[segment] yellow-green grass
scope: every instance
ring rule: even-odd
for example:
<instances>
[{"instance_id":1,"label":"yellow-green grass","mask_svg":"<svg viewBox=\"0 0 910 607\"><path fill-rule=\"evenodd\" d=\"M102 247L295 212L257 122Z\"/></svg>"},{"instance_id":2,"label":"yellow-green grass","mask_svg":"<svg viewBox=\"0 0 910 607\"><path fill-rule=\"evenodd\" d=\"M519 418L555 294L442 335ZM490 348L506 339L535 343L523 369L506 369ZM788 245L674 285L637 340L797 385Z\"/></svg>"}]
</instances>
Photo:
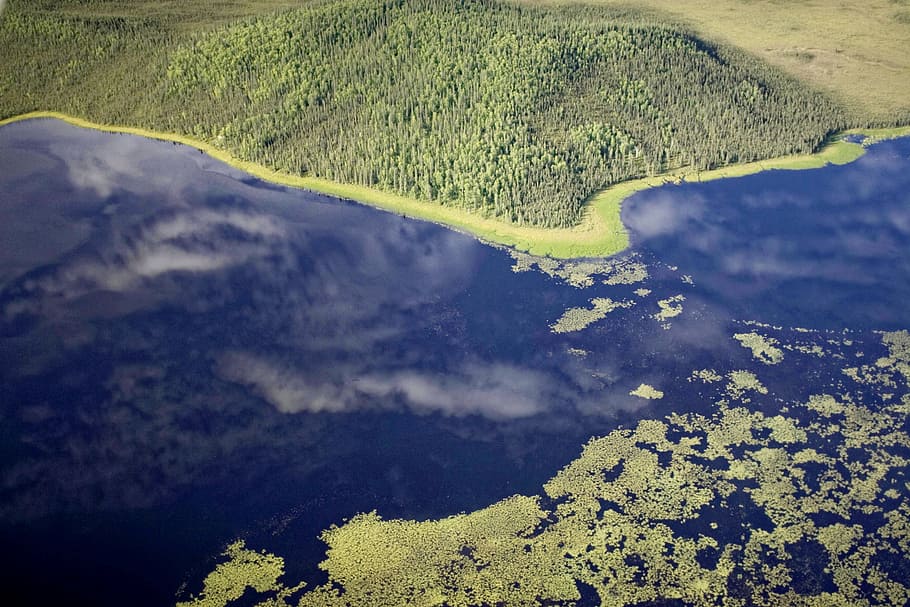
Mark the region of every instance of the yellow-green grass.
<instances>
[{"instance_id":1,"label":"yellow-green grass","mask_svg":"<svg viewBox=\"0 0 910 607\"><path fill-rule=\"evenodd\" d=\"M864 135L863 145L870 145L877 142L900 137L910 136L910 126L873 129L852 129L844 132L847 134L855 134Z\"/></svg>"},{"instance_id":2,"label":"yellow-green grass","mask_svg":"<svg viewBox=\"0 0 910 607\"><path fill-rule=\"evenodd\" d=\"M842 101L861 124L888 121L910 112L910 1L905 0L743 0L595 0L511 0L526 5L587 4L632 6L656 11L686 25L706 39L725 43L744 49Z\"/></svg>"},{"instance_id":3,"label":"yellow-green grass","mask_svg":"<svg viewBox=\"0 0 910 607\"><path fill-rule=\"evenodd\" d=\"M636 192L653 187L685 181L705 181L749 175L770 169L803 169L818 168L828 164L843 164L853 161L864 153L864 146L833 138L819 153L803 156L790 156L702 171L685 168L655 176L624 182L608 188L591 197L582 221L574 227L554 229L524 226L484 217L469 211L418 200L366 187L283 173L258 164L239 159L211 144L178 134L158 132L136 127L96 124L83 119L55 112L40 111L0 120L0 126L23 120L38 118L55 118L77 126L110 132L126 133L160 140L173 141L198 149L213 157L259 178L272 182L353 200L395 213L433 222L464 231L484 241L504 245L536 255L564 259L590 257L606 257L620 252L629 246L628 234L620 219L622 201ZM861 131L873 140L910 134L910 126L899 129L881 129Z\"/></svg>"}]
</instances>

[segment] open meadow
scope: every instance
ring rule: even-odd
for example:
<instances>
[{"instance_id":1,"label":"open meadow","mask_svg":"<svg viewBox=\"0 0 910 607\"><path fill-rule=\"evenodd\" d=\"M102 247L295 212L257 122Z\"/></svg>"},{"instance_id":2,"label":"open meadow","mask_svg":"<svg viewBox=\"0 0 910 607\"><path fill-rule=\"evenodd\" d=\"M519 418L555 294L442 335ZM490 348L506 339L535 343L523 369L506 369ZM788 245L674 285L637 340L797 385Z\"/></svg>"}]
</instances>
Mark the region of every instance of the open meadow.
<instances>
[{"instance_id":1,"label":"open meadow","mask_svg":"<svg viewBox=\"0 0 910 607\"><path fill-rule=\"evenodd\" d=\"M690 27L709 40L728 43L743 49L834 96L845 104L860 122L891 122L897 118L906 123L910 118L910 1L906 0L802 0L792 1L770 0L637 0L633 2L610 0L586 0L586 4L612 6L631 6L647 8L671 17ZM516 0L526 6L577 4L576 0Z\"/></svg>"}]
</instances>

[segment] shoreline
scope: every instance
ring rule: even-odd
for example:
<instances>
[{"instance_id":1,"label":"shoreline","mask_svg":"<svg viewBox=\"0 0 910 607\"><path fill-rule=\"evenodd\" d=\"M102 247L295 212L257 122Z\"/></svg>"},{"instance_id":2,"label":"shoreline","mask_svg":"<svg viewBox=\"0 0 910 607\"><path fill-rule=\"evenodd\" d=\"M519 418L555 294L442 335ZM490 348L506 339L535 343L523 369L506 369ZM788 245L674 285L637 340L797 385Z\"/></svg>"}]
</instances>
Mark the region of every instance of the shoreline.
<instances>
[{"instance_id":1,"label":"shoreline","mask_svg":"<svg viewBox=\"0 0 910 607\"><path fill-rule=\"evenodd\" d=\"M135 127L100 124L58 112L35 111L0 120L0 126L32 119L53 118L75 126L106 132L136 135L156 140L179 143L199 150L213 158L266 181L350 200L409 217L432 222L464 232L482 241L510 247L535 255L562 259L606 257L619 253L629 247L629 237L620 215L623 201L638 191L669 184L690 183L745 176L772 169L797 170L820 168L828 164L847 164L862 156L866 146L884 139L910 135L910 126L884 129L853 129L839 133L819 151L810 155L794 155L701 171L685 167L654 176L619 183L594 194L586 202L582 221L570 228L544 228L521 226L483 217L471 212L361 186L344 184L318 178L286 174L259 164L239 159L228 152L205 142L187 136ZM843 141L843 135L862 134L868 138L862 144Z\"/></svg>"}]
</instances>

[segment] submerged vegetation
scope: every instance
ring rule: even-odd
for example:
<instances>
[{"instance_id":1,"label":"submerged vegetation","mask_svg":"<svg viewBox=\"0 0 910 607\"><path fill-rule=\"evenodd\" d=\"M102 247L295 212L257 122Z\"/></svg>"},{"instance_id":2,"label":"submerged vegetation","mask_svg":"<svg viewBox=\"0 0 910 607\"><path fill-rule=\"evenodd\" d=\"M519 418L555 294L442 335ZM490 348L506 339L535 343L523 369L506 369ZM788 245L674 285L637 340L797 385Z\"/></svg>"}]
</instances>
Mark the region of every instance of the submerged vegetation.
<instances>
[{"instance_id":1,"label":"submerged vegetation","mask_svg":"<svg viewBox=\"0 0 910 607\"><path fill-rule=\"evenodd\" d=\"M5 60L0 69L0 118L35 110L55 110L106 124L128 125L189 136L243 159L284 172L372 188L519 224L551 228L574 225L581 219L585 201L596 191L618 182L689 165L700 169L816 150L831 132L848 124L837 104L748 55L703 41L690 33L633 12L590 8L529 8L487 1L409 0L315 2L296 9L262 10L267 5L226 4L216 16L206 3L182 3L178 10L143 1L126 3L13 0L0 20L0 40Z\"/></svg>"},{"instance_id":2,"label":"submerged vegetation","mask_svg":"<svg viewBox=\"0 0 910 607\"><path fill-rule=\"evenodd\" d=\"M515 262L511 269L515 272L523 272L535 270L580 289L591 287L597 282L610 286L635 284L643 281L649 277L647 266L634 255L598 260L560 260L530 255L510 249L509 253Z\"/></svg>"},{"instance_id":3,"label":"submerged vegetation","mask_svg":"<svg viewBox=\"0 0 910 607\"><path fill-rule=\"evenodd\" d=\"M714 404L713 414L674 414L590 440L578 457L546 483L540 496L515 495L478 511L430 521L384 520L375 512L361 514L322 533L329 550L320 566L329 578L323 585L286 587L280 558L229 545L223 562L199 586L199 594L181 605L221 607L246 586L249 605L470 605L599 604L619 607L648 604L754 606L906 605L910 600L905 557L910 547L910 507L906 498L910 361L910 337L903 331L881 335L889 354L860 365L871 372L850 385L837 385L770 414L750 404L752 396L770 394L753 372L731 371L726 387L714 370L696 370L689 381L702 382ZM639 392L657 391L643 384Z\"/></svg>"},{"instance_id":4,"label":"submerged vegetation","mask_svg":"<svg viewBox=\"0 0 910 607\"><path fill-rule=\"evenodd\" d=\"M648 384L642 383L634 390L630 391L630 395L645 399L654 400L663 398L664 393L661 391Z\"/></svg>"},{"instance_id":5,"label":"submerged vegetation","mask_svg":"<svg viewBox=\"0 0 910 607\"><path fill-rule=\"evenodd\" d=\"M605 318L607 314L619 308L630 308L636 303L632 301L615 301L609 298L594 298L590 300L592 308L575 307L567 309L550 327L553 333L565 333L581 331L596 322Z\"/></svg>"},{"instance_id":6,"label":"submerged vegetation","mask_svg":"<svg viewBox=\"0 0 910 607\"><path fill-rule=\"evenodd\" d=\"M734 334L734 338L744 347L750 349L754 358L766 364L772 365L780 363L783 359L783 353L781 349L777 347L780 344L773 338L765 337L755 332L741 333Z\"/></svg>"},{"instance_id":7,"label":"submerged vegetation","mask_svg":"<svg viewBox=\"0 0 910 607\"><path fill-rule=\"evenodd\" d=\"M657 301L659 311L651 316L655 319L663 323L666 329L668 326L667 321L680 315L683 311L682 302L686 299L684 295L679 294Z\"/></svg>"}]
</instances>

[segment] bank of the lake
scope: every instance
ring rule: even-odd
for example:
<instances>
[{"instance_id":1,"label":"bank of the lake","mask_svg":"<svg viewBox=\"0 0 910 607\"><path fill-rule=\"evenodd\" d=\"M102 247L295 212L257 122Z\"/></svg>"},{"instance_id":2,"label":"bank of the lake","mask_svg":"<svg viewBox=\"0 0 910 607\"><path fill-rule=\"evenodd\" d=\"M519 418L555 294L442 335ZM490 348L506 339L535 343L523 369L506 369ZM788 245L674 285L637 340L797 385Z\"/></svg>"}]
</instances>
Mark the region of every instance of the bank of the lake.
<instances>
[{"instance_id":1,"label":"bank of the lake","mask_svg":"<svg viewBox=\"0 0 910 607\"><path fill-rule=\"evenodd\" d=\"M303 189L352 200L392 212L436 223L466 232L484 241L507 246L536 255L564 259L611 256L629 247L629 237L620 217L622 202L636 192L670 183L703 181L744 176L772 169L797 170L819 168L828 164L847 164L864 154L864 145L847 141L842 136L832 137L823 149L812 155L796 155L727 166L707 171L700 171L685 167L653 176L624 182L611 186L592 196L589 201L582 221L571 228L542 228L515 224L480 216L473 212L419 200L371 188L281 172L262 165L240 159L210 143L184 135L160 132L138 127L94 123L84 119L54 111L35 111L0 120L0 126L24 120L43 118L58 119L73 125L107 132L133 134L153 139L175 142L198 149L212 157L269 182ZM869 142L910 134L910 126L886 129L855 129L843 134L864 134Z\"/></svg>"}]
</instances>

